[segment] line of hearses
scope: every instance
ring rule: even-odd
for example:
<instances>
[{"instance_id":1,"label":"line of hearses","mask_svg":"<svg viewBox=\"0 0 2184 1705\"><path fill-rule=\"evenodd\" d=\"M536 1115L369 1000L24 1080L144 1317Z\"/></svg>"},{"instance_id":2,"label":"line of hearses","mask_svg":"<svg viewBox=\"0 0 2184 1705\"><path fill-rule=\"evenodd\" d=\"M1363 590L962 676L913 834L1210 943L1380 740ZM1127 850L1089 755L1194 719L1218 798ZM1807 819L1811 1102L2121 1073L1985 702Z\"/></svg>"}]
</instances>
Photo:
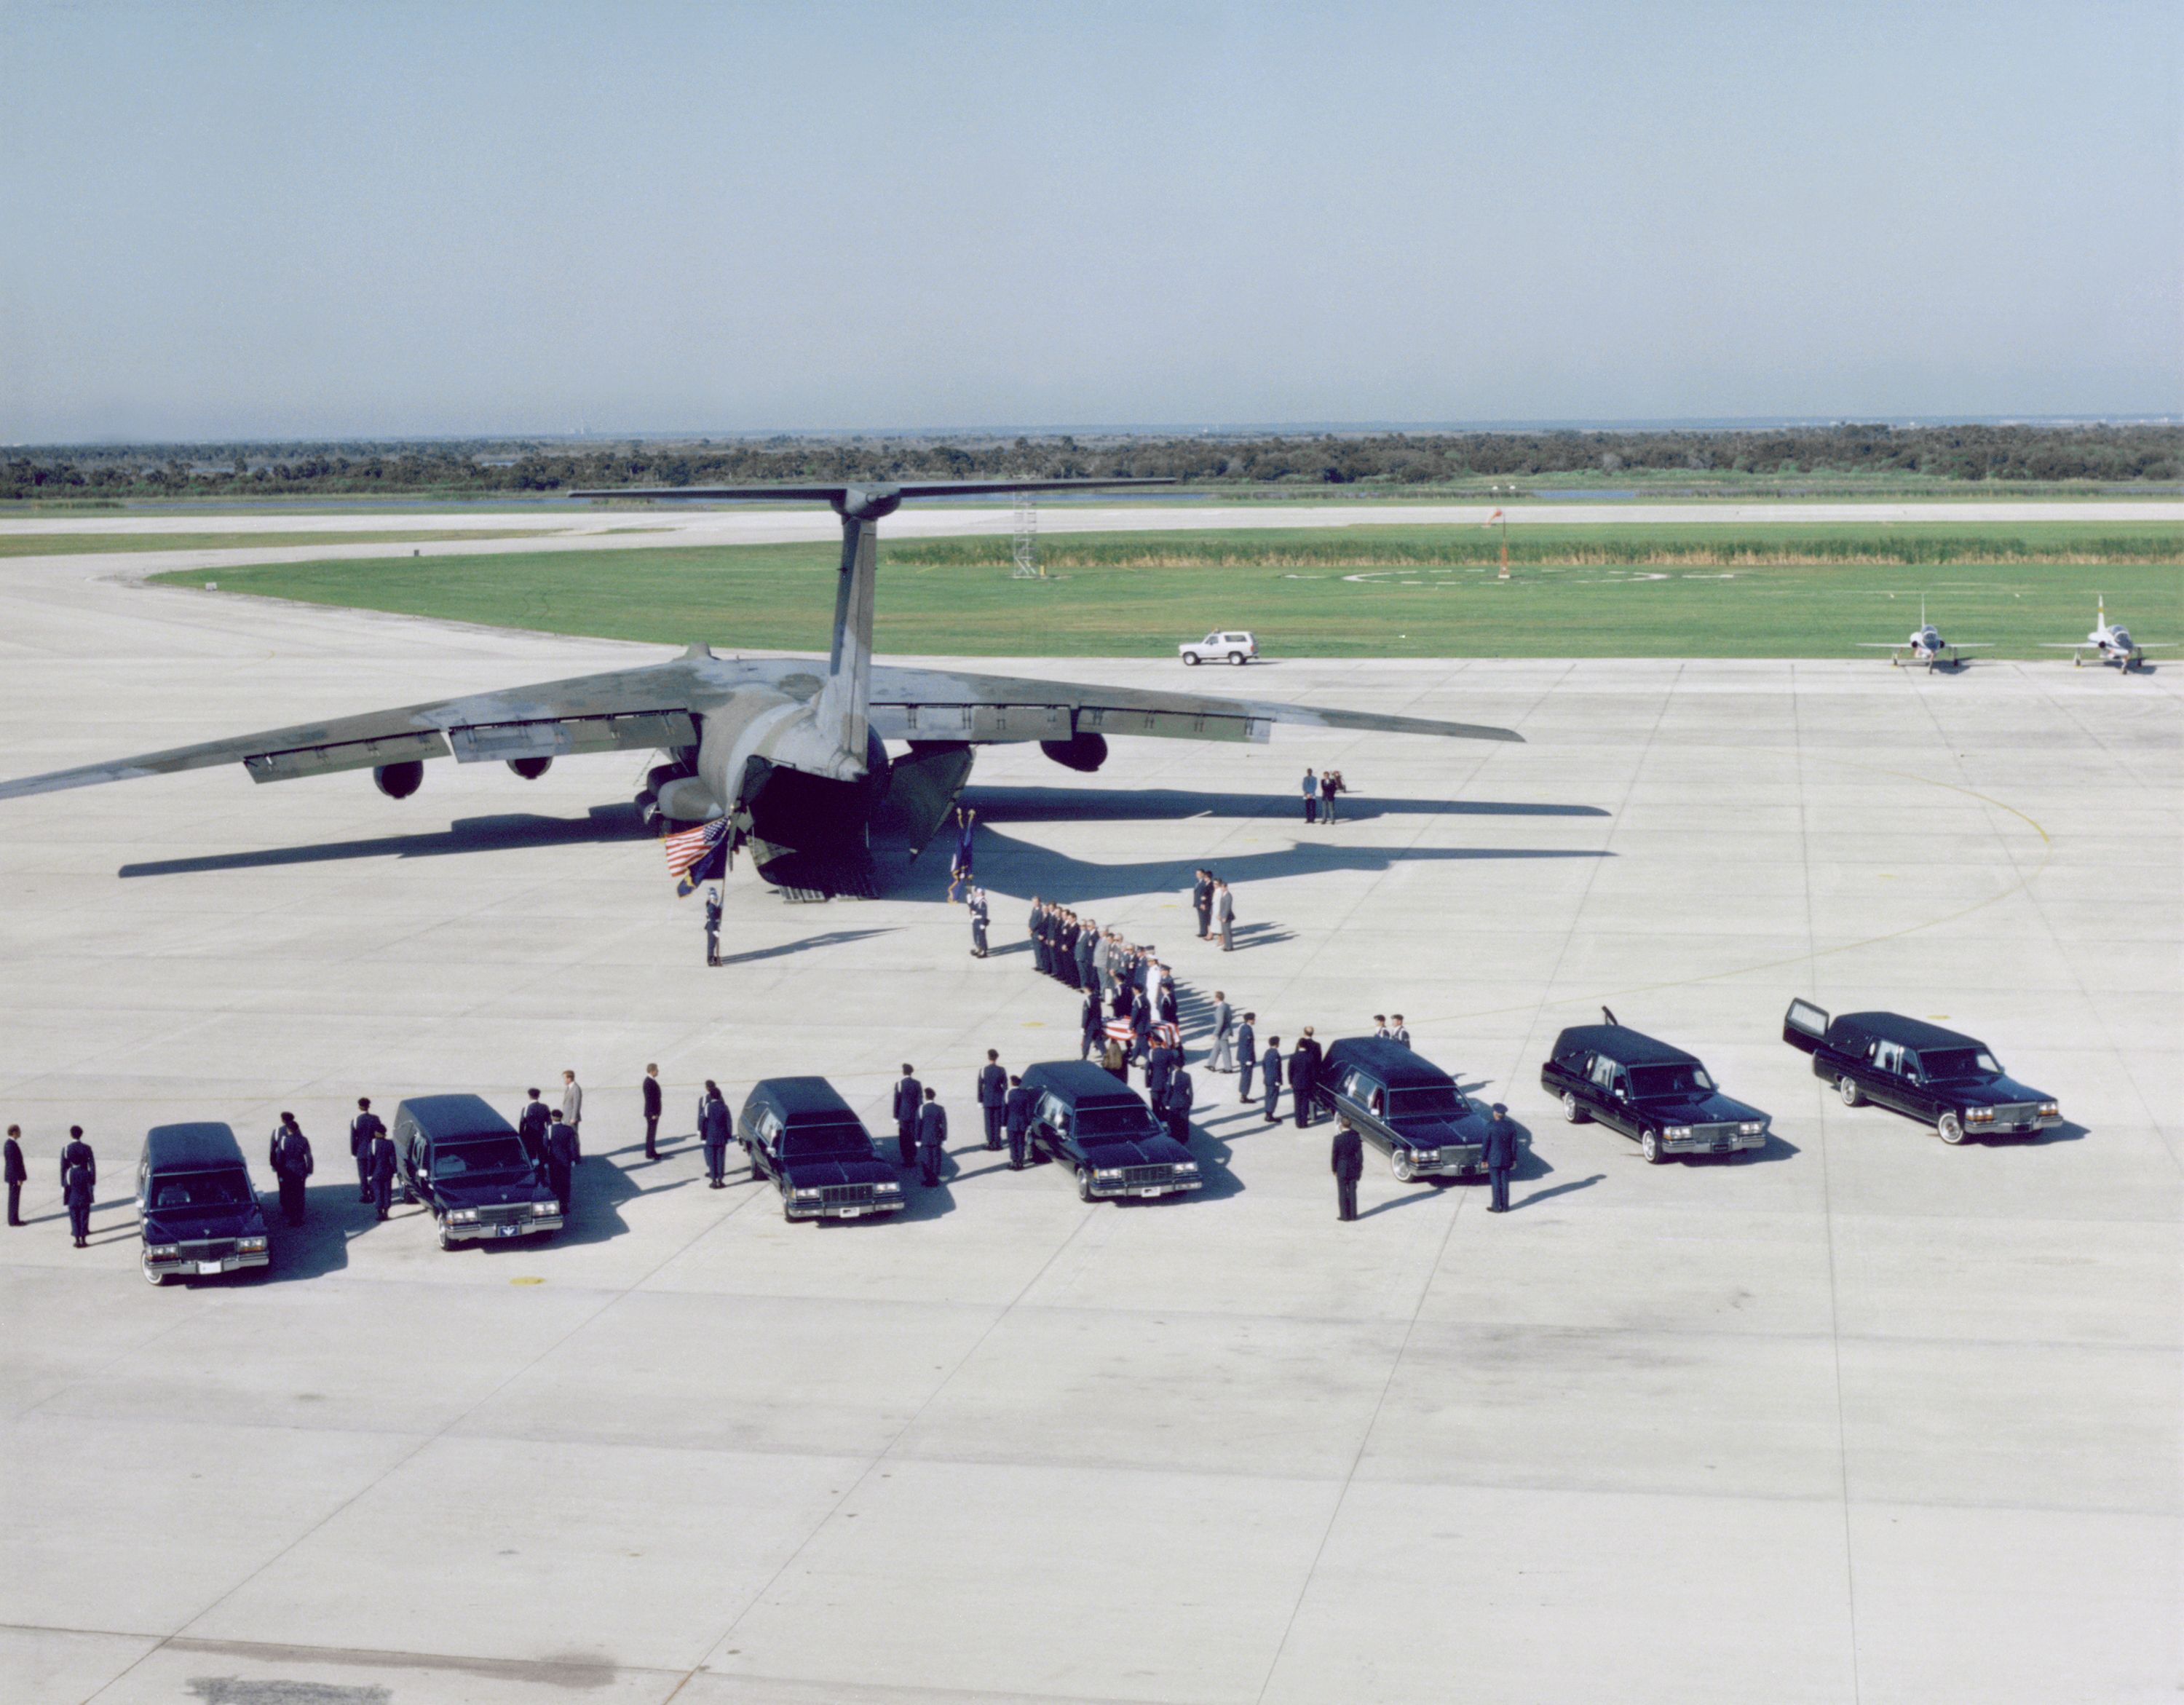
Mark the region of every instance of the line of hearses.
<instances>
[{"instance_id":1,"label":"line of hearses","mask_svg":"<svg viewBox=\"0 0 2184 1705\"><path fill-rule=\"evenodd\" d=\"M2030 1136L2062 1123L2057 1100L2008 1078L1982 1042L1887 1011L1831 1015L1801 999L1791 1002L1780 1034L1851 1107L1870 1102L1925 1123L1952 1146L1975 1136ZM1563 1029L1540 1077L1571 1123L1596 1122L1635 1142L1646 1162L1757 1151L1768 1143L1769 1115L1723 1095L1696 1056L1616 1022ZM439 1245L552 1235L564 1223L542 1163L511 1125L477 1095L413 1097L398 1107L393 1134L403 1194L431 1211ZM1128 1084L1089 1061L1034 1063L1022 1076L1032 1098L1026 1159L1056 1167L1083 1201L1163 1198L1204 1188L1201 1165ZM156 1126L146 1137L137 1190L146 1279L262 1268L270 1261L268 1228L238 1143L225 1123ZM895 1165L878 1158L869 1131L824 1077L760 1079L747 1095L735 1128L755 1176L772 1182L788 1221L860 1218L894 1213L907 1204ZM1451 1180L1478 1173L1491 1111L1469 1100L1449 1075L1407 1046L1390 1040L1354 1037L1330 1046L1313 1094L1319 1110L1358 1132L1400 1180Z\"/></svg>"}]
</instances>

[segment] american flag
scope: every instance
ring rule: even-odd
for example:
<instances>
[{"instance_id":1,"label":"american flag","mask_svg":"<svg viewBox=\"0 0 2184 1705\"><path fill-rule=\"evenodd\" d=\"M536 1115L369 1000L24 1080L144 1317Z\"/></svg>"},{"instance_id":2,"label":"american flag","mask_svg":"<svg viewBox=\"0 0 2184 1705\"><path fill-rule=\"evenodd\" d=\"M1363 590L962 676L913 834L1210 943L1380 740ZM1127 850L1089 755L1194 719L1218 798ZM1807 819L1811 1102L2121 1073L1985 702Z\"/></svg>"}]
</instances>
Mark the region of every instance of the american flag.
<instances>
[{"instance_id":1,"label":"american flag","mask_svg":"<svg viewBox=\"0 0 2184 1705\"><path fill-rule=\"evenodd\" d=\"M715 855L724 846L730 824L723 816L666 838L662 843L670 873L677 879L677 897L688 897L704 881L716 873Z\"/></svg>"}]
</instances>

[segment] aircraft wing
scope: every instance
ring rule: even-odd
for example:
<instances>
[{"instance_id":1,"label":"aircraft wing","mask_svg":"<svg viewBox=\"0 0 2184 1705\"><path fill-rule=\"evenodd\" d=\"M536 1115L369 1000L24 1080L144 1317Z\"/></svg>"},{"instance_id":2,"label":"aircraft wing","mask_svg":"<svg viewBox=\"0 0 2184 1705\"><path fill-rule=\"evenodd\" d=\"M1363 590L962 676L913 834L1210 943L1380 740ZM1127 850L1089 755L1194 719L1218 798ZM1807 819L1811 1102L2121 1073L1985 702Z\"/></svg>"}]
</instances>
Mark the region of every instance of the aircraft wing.
<instances>
[{"instance_id":1,"label":"aircraft wing","mask_svg":"<svg viewBox=\"0 0 2184 1705\"><path fill-rule=\"evenodd\" d=\"M259 783L451 756L462 762L524 761L588 753L687 748L698 744L697 719L742 687L763 685L805 699L821 690L826 663L814 659L723 660L697 646L671 662L297 725L0 783L0 800L237 762ZM1072 738L1079 732L1262 742L1273 723L1518 741L1513 730L1317 707L882 666L872 670L871 722L882 738L971 743Z\"/></svg>"}]
</instances>

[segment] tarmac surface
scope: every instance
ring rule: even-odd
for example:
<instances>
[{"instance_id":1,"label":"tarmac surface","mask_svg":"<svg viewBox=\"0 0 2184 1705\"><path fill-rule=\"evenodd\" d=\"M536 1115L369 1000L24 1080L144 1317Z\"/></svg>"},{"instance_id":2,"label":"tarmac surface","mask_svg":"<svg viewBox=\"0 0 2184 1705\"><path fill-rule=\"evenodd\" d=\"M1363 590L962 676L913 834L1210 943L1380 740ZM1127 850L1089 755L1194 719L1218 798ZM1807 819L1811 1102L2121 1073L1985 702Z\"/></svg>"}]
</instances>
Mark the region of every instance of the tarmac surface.
<instances>
[{"instance_id":1,"label":"tarmac surface","mask_svg":"<svg viewBox=\"0 0 2184 1705\"><path fill-rule=\"evenodd\" d=\"M1251 677L1263 695L1517 727L1513 747L1283 730L1263 749L1124 740L1095 777L998 748L972 777L997 952L975 961L936 845L879 902L788 905L736 870L720 971L627 809L639 762L566 759L542 780L441 763L398 805L358 774L256 788L233 768L43 796L0 806L0 1119L25 1127L28 1229L0 1232L8 1334L0 1468L0 1698L332 1705L582 1699L705 1705L998 1705L1001 1701L2096 1702L2172 1697L2180 1680L2180 1139L2184 1139L2184 676L1981 661L1951 677L1864 663L1536 660L1270 663ZM663 650L141 588L82 558L0 565L0 777L665 655ZM1155 943L1184 984L1209 1190L1189 1201L1084 1207L1051 1167L1012 1175L978 1144L971 1084L989 1045L1011 1066L1073 1053L1075 996L1031 972L1020 921L1038 892ZM1532 1140L1508 1216L1485 1215L1483 1188L1404 1185L1369 1163L1358 1223L1336 1224L1325 1127L1268 1126L1200 1064L1215 988L1281 1036L1354 1034L1393 1008L1468 1090L1508 1104ZM474 1089L506 1109L567 1066L588 1089L575 1226L545 1246L439 1252L418 1210L380 1226L355 1202L343 1134L354 1098ZM793 1227L740 1170L709 1192L689 1133L701 1080L823 1072L883 1130L887 1085L907 1059L952 1112L951 1173L897 1222ZM297 1112L320 1158L304 1229L277 1227L271 1275L151 1288L138 1278L131 1169L148 1123L225 1118L254 1159L281 1108ZM2060 1101L2069 1124L2040 1141L1949 1147L1897 1115L1842 1106L1778 1035L1789 998L1943 1017ZM1552 1036L1600 1006L1693 1050L1776 1134L1751 1159L1646 1167L1623 1138L1562 1122L1537 1082ZM68 1123L85 1125L103 1166L92 1249L70 1247L53 1174ZM1201 861L1236 885L1239 951L1195 941L1184 889ZM979 660L971 667L1188 687L1175 664ZM1346 772L1344 822L1306 828L1293 785L1306 764ZM650 1060L669 1086L666 1156L644 1161L636 1084Z\"/></svg>"}]
</instances>

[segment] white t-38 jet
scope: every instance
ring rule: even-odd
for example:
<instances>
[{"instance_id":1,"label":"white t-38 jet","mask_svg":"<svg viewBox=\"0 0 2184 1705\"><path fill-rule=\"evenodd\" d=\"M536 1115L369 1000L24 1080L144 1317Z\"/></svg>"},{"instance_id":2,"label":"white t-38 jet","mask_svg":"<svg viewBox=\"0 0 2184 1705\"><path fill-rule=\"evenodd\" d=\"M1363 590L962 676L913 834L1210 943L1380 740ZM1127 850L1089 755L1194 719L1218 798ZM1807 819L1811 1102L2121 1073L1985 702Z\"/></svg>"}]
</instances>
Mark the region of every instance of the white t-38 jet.
<instances>
[{"instance_id":1,"label":"white t-38 jet","mask_svg":"<svg viewBox=\"0 0 2184 1705\"><path fill-rule=\"evenodd\" d=\"M677 658L635 668L298 725L0 783L0 799L232 763L261 783L343 771L370 770L381 793L400 800L418 790L428 761L502 761L520 777L538 777L559 755L658 751L638 805L661 834L725 818L728 852L745 848L767 881L794 894L875 893L871 831L883 823L900 831L914 852L945 822L982 744L1036 741L1048 757L1072 772L1097 771L1114 735L1261 743L1276 722L1357 731L1518 742L1522 736L1503 728L1253 699L880 664L872 656L877 524L907 499L1173 482L1164 479L885 482L575 493L574 497L800 499L827 502L841 518L842 547L830 651L819 658L728 660L695 642Z\"/></svg>"},{"instance_id":2,"label":"white t-38 jet","mask_svg":"<svg viewBox=\"0 0 2184 1705\"><path fill-rule=\"evenodd\" d=\"M2097 594L2097 624L2084 640L2072 643L2044 642L2042 649L2068 649L2073 652L2073 666L2080 666L2089 656L2099 665L2116 665L2124 673L2143 666L2142 654L2148 645L2161 649L2171 649L2176 642L2146 642L2137 640L2121 623L2110 624L2105 620L2103 595Z\"/></svg>"},{"instance_id":3,"label":"white t-38 jet","mask_svg":"<svg viewBox=\"0 0 2184 1705\"><path fill-rule=\"evenodd\" d=\"M1963 643L1946 640L1927 617L1922 595L1920 625L1903 642L1859 642L1861 649L1889 649L1892 666L1924 663L1930 673L1938 666L1959 667L1964 660L1958 654L1967 649L1992 649L1992 642Z\"/></svg>"}]
</instances>

